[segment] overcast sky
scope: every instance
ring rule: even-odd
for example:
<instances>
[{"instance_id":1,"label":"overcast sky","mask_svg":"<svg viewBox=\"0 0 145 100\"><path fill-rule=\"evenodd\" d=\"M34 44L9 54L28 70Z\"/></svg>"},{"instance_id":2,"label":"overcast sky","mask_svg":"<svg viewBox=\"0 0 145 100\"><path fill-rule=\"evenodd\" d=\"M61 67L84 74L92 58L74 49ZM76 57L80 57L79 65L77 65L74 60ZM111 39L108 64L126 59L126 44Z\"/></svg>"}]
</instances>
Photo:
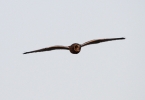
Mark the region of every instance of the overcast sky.
<instances>
[{"instance_id":1,"label":"overcast sky","mask_svg":"<svg viewBox=\"0 0 145 100\"><path fill-rule=\"evenodd\" d=\"M145 100L145 0L0 0L0 67L0 100ZM117 37L125 37L127 40L112 41L84 47L78 55L74 55L65 50L58 50L24 55L21 53L28 51L39 49L50 46L57 45L63 45L67 46L73 43L83 43L89 40L103 38L115 38Z\"/></svg>"}]
</instances>

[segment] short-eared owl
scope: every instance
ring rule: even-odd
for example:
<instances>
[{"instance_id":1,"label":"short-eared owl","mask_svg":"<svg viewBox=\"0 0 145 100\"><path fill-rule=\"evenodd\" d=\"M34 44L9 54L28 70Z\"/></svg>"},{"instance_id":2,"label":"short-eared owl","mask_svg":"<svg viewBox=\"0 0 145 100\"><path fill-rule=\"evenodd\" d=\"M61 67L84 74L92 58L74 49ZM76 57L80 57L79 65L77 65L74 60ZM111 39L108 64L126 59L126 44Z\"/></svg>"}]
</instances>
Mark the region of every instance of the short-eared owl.
<instances>
[{"instance_id":1,"label":"short-eared owl","mask_svg":"<svg viewBox=\"0 0 145 100\"><path fill-rule=\"evenodd\" d=\"M44 48L37 50L26 52L22 54L25 54L37 52L49 51L59 49L68 50L73 54L77 54L81 51L81 47L83 47L91 44L95 44L103 42L111 41L116 40L122 40L126 38L121 37L123 38L115 38L101 39L97 39L91 40L82 44L74 43L72 45L68 46L62 46L58 45Z\"/></svg>"}]
</instances>

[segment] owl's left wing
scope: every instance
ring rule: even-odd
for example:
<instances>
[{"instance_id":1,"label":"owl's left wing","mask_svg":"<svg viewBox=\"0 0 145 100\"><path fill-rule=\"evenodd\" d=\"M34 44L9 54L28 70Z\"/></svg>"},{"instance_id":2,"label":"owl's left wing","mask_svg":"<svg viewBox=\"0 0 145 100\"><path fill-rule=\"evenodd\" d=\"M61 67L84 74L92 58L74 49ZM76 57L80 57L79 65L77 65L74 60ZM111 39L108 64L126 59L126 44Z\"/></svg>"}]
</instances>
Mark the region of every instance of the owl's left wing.
<instances>
[{"instance_id":1,"label":"owl's left wing","mask_svg":"<svg viewBox=\"0 0 145 100\"><path fill-rule=\"evenodd\" d=\"M91 40L87 42L86 42L81 45L82 47L87 45L100 43L103 42L111 41L116 40L122 40L126 38L122 37L120 38L114 38L102 39L97 39Z\"/></svg>"}]
</instances>

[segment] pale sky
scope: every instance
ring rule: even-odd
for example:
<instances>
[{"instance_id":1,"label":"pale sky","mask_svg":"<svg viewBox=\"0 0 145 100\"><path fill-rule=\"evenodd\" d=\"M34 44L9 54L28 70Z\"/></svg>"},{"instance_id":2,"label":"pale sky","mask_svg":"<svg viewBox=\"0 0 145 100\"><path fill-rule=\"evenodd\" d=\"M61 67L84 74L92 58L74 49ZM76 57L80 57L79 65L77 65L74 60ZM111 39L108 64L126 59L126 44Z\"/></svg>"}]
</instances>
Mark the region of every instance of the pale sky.
<instances>
[{"instance_id":1,"label":"pale sky","mask_svg":"<svg viewBox=\"0 0 145 100\"><path fill-rule=\"evenodd\" d=\"M145 100L145 34L145 0L50 0L0 0L0 52L0 100ZM59 50L23 55L23 52L34 50L55 45L63 45L67 46L73 43L83 43L89 40L103 38L117 38L120 37L125 37L127 40L113 41L92 45L84 47L78 55L74 55L65 50Z\"/></svg>"}]
</instances>

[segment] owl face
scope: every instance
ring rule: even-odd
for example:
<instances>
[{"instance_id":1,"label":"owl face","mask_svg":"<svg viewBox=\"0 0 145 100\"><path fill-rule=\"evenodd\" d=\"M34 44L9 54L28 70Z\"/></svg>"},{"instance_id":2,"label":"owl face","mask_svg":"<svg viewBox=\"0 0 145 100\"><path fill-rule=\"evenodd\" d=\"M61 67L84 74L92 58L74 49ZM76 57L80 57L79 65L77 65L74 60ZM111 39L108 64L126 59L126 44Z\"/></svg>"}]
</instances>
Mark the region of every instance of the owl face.
<instances>
[{"instance_id":1,"label":"owl face","mask_svg":"<svg viewBox=\"0 0 145 100\"><path fill-rule=\"evenodd\" d=\"M77 45L74 45L74 51L79 52L80 52L81 46L79 44L75 44Z\"/></svg>"},{"instance_id":2,"label":"owl face","mask_svg":"<svg viewBox=\"0 0 145 100\"><path fill-rule=\"evenodd\" d=\"M70 48L70 52L73 54L78 54L81 50L81 45L77 43L75 43L71 45Z\"/></svg>"}]
</instances>

